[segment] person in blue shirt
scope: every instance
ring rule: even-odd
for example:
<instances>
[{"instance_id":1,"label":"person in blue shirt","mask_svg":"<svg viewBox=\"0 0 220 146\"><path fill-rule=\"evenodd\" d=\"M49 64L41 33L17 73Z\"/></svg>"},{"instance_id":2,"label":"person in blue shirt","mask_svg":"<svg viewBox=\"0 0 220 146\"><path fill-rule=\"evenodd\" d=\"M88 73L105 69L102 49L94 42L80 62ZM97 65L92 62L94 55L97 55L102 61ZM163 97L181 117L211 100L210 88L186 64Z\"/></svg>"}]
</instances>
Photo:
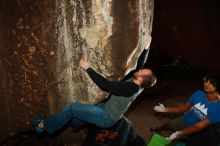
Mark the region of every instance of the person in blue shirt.
<instances>
[{"instance_id":1,"label":"person in blue shirt","mask_svg":"<svg viewBox=\"0 0 220 146\"><path fill-rule=\"evenodd\" d=\"M175 113L183 113L183 116L177 118L168 123L163 125L159 127L152 128L151 130L154 131L169 130L176 131L170 135L169 139L172 140L182 137L184 137L190 134L198 132L202 130L210 125L215 123L220 122L220 75L216 73L209 73L211 74L207 74L204 78L204 88L202 92L202 90L198 90L193 93L189 99L188 102L176 107L166 107L162 104L160 104L154 107L155 112L161 112L166 113L164 112Z\"/></svg>"},{"instance_id":2,"label":"person in blue shirt","mask_svg":"<svg viewBox=\"0 0 220 146\"><path fill-rule=\"evenodd\" d=\"M151 69L142 69L147 57L148 51L147 49L144 49L139 58L137 66L136 71L130 79L120 82L109 81L92 69L88 62L83 59L80 60L79 64L81 68L85 71L98 87L99 87L104 91L111 93L106 102L102 102L95 105L81 103L71 102L64 107L58 112L51 116L43 120L36 116L32 118L32 121L37 133L42 133L44 130L51 134L60 129L65 125L70 122L76 127L80 128L83 123L90 123L102 128L108 128L112 126L119 120L120 120L131 104L135 99L143 90L145 88L149 88L153 86L156 82L156 77Z\"/></svg>"}]
</instances>

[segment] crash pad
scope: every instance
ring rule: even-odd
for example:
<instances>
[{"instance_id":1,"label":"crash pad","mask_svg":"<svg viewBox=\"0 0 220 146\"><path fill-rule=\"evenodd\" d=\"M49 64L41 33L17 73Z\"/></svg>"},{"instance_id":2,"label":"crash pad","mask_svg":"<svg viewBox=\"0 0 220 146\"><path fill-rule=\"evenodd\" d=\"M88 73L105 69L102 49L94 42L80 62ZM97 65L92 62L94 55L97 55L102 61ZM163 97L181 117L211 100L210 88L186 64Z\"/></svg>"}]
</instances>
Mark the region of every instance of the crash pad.
<instances>
[{"instance_id":1,"label":"crash pad","mask_svg":"<svg viewBox=\"0 0 220 146\"><path fill-rule=\"evenodd\" d=\"M127 119L123 118L116 123L116 124L110 128L102 128L94 126L92 126L89 130L84 142L84 145L82 146L146 146L146 144L144 140L137 134L131 124Z\"/></svg>"}]
</instances>

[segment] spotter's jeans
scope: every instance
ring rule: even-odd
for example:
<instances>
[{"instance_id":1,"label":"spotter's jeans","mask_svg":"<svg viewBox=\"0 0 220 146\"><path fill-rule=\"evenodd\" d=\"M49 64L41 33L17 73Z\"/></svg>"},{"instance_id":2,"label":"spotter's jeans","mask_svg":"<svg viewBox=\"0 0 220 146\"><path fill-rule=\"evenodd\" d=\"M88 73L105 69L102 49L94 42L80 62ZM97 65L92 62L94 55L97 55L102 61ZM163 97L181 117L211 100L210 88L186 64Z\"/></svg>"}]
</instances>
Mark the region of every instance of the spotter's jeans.
<instances>
[{"instance_id":1,"label":"spotter's jeans","mask_svg":"<svg viewBox=\"0 0 220 146\"><path fill-rule=\"evenodd\" d=\"M106 110L105 109L104 103L99 104L95 105L86 104L76 103L72 102L67 105L62 109L58 112L52 116L44 120L44 126L45 130L49 133L52 133L58 130L71 121L78 120L84 122L91 123L103 128L108 128L114 125L117 121L113 121Z\"/></svg>"}]
</instances>

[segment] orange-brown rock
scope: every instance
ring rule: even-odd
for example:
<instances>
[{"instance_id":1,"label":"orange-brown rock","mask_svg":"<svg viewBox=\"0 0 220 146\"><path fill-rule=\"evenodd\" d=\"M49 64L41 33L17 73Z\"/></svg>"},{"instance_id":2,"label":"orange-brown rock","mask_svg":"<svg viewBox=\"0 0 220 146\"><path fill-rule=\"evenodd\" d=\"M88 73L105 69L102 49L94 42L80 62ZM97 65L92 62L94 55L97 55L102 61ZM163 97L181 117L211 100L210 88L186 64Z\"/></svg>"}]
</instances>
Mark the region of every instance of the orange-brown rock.
<instances>
[{"instance_id":1,"label":"orange-brown rock","mask_svg":"<svg viewBox=\"0 0 220 146\"><path fill-rule=\"evenodd\" d=\"M0 139L31 127L30 119L34 114L39 114L43 117L50 115L56 111L68 102L81 102L94 104L103 99L107 94L99 89L92 81L85 72L80 69L78 65L79 60L83 58L88 61L95 70L110 80L119 80L125 76L129 71L135 68L137 60L142 50L150 46L153 14L153 0L89 0L73 0L67 1L63 0L49 1L40 0L34 1L20 0L14 1L2 0L0 14L0 94L0 113L0 120L1 118L0 130L3 131Z\"/></svg>"}]
</instances>

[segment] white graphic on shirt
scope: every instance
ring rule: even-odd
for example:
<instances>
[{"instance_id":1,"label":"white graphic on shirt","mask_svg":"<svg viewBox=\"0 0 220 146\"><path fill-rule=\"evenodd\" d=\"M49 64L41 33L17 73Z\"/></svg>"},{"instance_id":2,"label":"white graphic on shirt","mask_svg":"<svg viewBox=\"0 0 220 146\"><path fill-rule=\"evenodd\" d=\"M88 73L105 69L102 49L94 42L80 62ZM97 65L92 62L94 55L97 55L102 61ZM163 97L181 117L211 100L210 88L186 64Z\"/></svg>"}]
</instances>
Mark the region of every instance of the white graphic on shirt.
<instances>
[{"instance_id":1,"label":"white graphic on shirt","mask_svg":"<svg viewBox=\"0 0 220 146\"><path fill-rule=\"evenodd\" d=\"M196 108L206 115L207 115L207 110L209 109L205 108L205 104L201 105L201 103L199 103L193 106Z\"/></svg>"},{"instance_id":2,"label":"white graphic on shirt","mask_svg":"<svg viewBox=\"0 0 220 146\"><path fill-rule=\"evenodd\" d=\"M201 119L202 119L206 118L207 114L207 112L208 108L205 108L205 104L198 103L194 105L193 108L194 113Z\"/></svg>"}]
</instances>

